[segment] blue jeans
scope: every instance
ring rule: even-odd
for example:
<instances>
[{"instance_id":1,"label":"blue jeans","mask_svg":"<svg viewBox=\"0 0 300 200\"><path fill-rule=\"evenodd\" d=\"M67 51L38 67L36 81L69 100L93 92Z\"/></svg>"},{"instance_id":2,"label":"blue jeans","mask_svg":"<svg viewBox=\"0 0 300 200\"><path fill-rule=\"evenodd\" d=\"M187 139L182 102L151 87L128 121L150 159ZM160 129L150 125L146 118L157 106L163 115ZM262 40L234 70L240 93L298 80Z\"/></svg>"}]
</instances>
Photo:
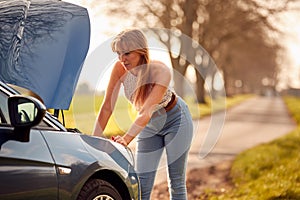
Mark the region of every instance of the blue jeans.
<instances>
[{"instance_id":1,"label":"blue jeans","mask_svg":"<svg viewBox=\"0 0 300 200\"><path fill-rule=\"evenodd\" d=\"M156 111L147 125L137 137L137 149L136 156L137 160L136 165L137 170L141 184L142 200L146 200L150 199L156 173L163 151L165 150L168 164L168 179L170 196L172 200L179 199L183 200L187 199L186 182L186 168L188 155L193 135L193 127L191 115L185 102L178 96L178 101L174 108L167 112L163 109Z\"/></svg>"}]
</instances>

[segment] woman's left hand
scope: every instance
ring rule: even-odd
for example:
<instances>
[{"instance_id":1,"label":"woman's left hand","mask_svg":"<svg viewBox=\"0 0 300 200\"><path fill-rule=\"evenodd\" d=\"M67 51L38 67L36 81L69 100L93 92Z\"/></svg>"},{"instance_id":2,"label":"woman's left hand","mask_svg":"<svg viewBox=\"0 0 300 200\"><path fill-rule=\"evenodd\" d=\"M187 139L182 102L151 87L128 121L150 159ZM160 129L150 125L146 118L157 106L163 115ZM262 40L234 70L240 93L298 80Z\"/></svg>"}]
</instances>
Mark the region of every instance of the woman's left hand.
<instances>
[{"instance_id":1,"label":"woman's left hand","mask_svg":"<svg viewBox=\"0 0 300 200\"><path fill-rule=\"evenodd\" d=\"M127 146L128 145L124 138L122 136L116 135L118 136L112 136L112 140L115 142L122 144L123 146Z\"/></svg>"}]
</instances>

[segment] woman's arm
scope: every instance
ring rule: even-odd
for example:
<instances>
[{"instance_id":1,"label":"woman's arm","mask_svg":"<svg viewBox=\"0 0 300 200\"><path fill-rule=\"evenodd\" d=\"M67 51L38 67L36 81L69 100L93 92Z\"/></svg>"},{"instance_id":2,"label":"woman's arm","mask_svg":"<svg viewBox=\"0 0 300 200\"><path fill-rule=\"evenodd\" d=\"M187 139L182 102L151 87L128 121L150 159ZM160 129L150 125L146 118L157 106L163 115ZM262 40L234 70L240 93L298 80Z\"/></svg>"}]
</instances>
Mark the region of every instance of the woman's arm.
<instances>
[{"instance_id":1,"label":"woman's arm","mask_svg":"<svg viewBox=\"0 0 300 200\"><path fill-rule=\"evenodd\" d=\"M94 129L92 134L95 136L103 137L103 132L113 111L118 95L120 88L121 82L120 80L124 73L124 69L121 63L117 62L114 66L112 71L105 95L104 99L100 108L95 124Z\"/></svg>"},{"instance_id":2,"label":"woman's arm","mask_svg":"<svg viewBox=\"0 0 300 200\"><path fill-rule=\"evenodd\" d=\"M138 135L147 124L149 121L151 117L153 112L158 104L160 103L164 96L171 80L171 73L169 69L162 63L154 63L153 68L151 74L152 77L153 75L153 83L156 83L155 84L150 93L139 112L137 117L134 122L129 129L126 134L125 133L122 137L120 136L115 137L115 141L120 143L126 146L127 145Z\"/></svg>"}]
</instances>

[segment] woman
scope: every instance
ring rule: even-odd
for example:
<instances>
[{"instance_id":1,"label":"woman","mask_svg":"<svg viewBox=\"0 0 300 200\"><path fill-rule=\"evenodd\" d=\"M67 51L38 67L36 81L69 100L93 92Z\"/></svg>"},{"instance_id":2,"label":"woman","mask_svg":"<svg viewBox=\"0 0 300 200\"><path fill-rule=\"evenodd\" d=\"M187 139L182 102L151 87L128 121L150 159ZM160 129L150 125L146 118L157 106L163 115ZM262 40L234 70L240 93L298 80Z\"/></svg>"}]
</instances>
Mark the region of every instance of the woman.
<instances>
[{"instance_id":1,"label":"woman","mask_svg":"<svg viewBox=\"0 0 300 200\"><path fill-rule=\"evenodd\" d=\"M125 95L138 111L138 114L134 122L126 133L122 136L117 136L113 138L114 141L126 146L137 136L136 168L139 175L141 186L142 200L150 199L155 176L163 150L166 150L168 166L170 195L171 199L186 199L187 197L185 180L187 159L193 132L193 128L191 116L187 106L182 99L175 94L169 87L171 79L171 73L168 67L164 63L157 61L153 61L149 59L149 51L147 41L142 31L135 29L129 29L118 34L112 42L112 50L118 54L119 61L116 62L113 68L107 90L95 124L93 135L98 136L102 136L105 128L115 106L116 101L121 85L124 86Z\"/></svg>"}]
</instances>

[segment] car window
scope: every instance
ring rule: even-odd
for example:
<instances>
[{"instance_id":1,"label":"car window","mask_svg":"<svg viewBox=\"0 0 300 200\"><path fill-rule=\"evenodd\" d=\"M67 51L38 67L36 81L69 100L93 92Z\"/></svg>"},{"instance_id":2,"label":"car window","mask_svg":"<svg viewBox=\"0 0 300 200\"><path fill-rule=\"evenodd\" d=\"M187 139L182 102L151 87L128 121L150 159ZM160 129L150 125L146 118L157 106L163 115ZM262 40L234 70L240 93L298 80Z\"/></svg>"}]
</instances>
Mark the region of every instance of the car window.
<instances>
[{"instance_id":1,"label":"car window","mask_svg":"<svg viewBox=\"0 0 300 200\"><path fill-rule=\"evenodd\" d=\"M9 115L7 103L8 96L1 92L0 92L0 124L10 124Z\"/></svg>"}]
</instances>

